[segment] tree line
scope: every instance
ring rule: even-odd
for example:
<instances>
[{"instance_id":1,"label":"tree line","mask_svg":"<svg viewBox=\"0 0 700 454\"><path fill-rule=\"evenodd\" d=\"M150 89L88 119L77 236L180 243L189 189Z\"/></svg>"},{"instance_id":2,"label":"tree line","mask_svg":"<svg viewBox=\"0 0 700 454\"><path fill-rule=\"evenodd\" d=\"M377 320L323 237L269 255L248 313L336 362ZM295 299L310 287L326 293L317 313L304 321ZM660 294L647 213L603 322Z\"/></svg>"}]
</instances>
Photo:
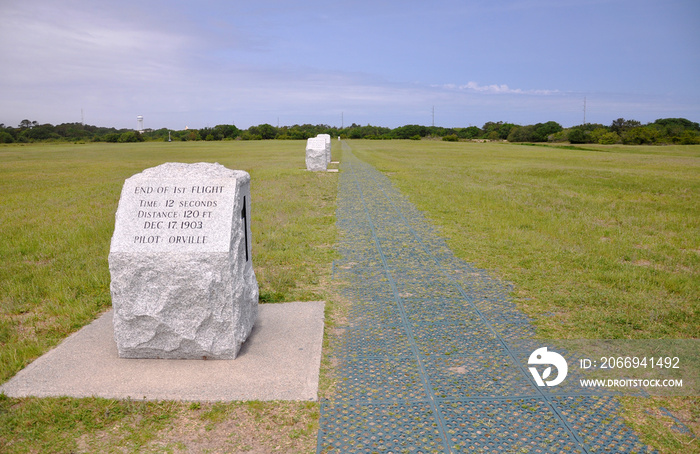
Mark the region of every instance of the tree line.
<instances>
[{"instance_id":1,"label":"tree line","mask_svg":"<svg viewBox=\"0 0 700 454\"><path fill-rule=\"evenodd\" d=\"M198 129L170 130L165 128L140 132L129 129L119 129L93 126L80 123L66 123L58 125L40 124L36 121L24 120L15 128L0 123L0 143L25 143L49 141L100 142L181 141L260 140L303 140L322 134L351 139L413 139L434 138L449 141L472 140L506 140L510 142L567 142L575 144L595 143L606 144L700 144L700 124L681 118L660 119L644 125L637 121L620 118L607 125L587 123L569 128L565 128L553 121L531 125L522 125L500 122L487 122L482 127L472 126L460 128L450 128L416 125L406 125L395 128L368 125L364 126L354 124L341 128L325 125L313 125L309 124L277 127L267 124L262 124L242 130L233 125L220 125Z\"/></svg>"}]
</instances>

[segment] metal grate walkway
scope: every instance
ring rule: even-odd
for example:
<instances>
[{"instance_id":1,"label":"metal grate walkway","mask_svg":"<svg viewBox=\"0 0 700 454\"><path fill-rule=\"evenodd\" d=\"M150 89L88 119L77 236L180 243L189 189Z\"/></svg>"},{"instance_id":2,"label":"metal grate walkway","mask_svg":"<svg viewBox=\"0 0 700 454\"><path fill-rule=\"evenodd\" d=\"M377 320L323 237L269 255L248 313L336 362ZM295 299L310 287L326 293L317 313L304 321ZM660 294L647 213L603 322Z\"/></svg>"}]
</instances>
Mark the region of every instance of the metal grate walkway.
<instances>
[{"instance_id":1,"label":"metal grate walkway","mask_svg":"<svg viewBox=\"0 0 700 454\"><path fill-rule=\"evenodd\" d=\"M530 353L540 345L530 340L535 331L529 320L509 299L509 288L483 271L455 258L421 214L391 184L384 175L355 157L345 142L338 200L337 221L341 236L339 251L344 258L334 264L334 277L347 282L343 291L350 303L347 320L333 349L339 378L331 400L322 401L318 453L435 453L470 452L493 453L538 453L651 452L622 421L616 400L610 396L574 394L564 386L542 389L536 386L524 365Z\"/></svg>"}]
</instances>

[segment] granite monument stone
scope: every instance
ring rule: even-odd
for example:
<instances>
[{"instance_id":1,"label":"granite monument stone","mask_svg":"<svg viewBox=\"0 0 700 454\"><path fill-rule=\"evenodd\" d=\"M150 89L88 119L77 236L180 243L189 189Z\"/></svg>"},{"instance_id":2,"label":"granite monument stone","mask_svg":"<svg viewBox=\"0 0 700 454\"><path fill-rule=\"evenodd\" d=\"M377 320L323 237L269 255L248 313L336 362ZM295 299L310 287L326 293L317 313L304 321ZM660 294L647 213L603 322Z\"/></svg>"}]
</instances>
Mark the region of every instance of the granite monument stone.
<instances>
[{"instance_id":1,"label":"granite monument stone","mask_svg":"<svg viewBox=\"0 0 700 454\"><path fill-rule=\"evenodd\" d=\"M306 152L306 164L307 170L314 171L326 171L328 163L326 149L326 143L324 138L315 137L307 139Z\"/></svg>"},{"instance_id":2,"label":"granite monument stone","mask_svg":"<svg viewBox=\"0 0 700 454\"><path fill-rule=\"evenodd\" d=\"M258 300L258 287L251 260L250 197L250 177L247 172L228 169L220 164L202 163L192 164L166 163L130 177L125 181L119 202L109 256L115 337L120 357L127 358L212 359L233 359L250 333L257 316Z\"/></svg>"}]
</instances>

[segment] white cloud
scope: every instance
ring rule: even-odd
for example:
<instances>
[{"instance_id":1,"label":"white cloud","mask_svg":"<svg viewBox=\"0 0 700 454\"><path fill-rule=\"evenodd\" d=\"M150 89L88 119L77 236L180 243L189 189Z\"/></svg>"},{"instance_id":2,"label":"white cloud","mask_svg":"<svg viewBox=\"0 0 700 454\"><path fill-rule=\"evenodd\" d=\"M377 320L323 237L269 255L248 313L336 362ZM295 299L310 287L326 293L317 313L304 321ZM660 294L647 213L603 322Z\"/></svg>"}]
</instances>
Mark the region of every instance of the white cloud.
<instances>
[{"instance_id":1,"label":"white cloud","mask_svg":"<svg viewBox=\"0 0 700 454\"><path fill-rule=\"evenodd\" d=\"M518 88L511 88L505 84L499 84L481 85L477 82L471 81L462 85L451 84L437 85L433 85L434 88L443 88L449 90L455 90L478 93L485 94L512 94L535 95L547 95L560 94L560 90L534 89L525 90Z\"/></svg>"}]
</instances>

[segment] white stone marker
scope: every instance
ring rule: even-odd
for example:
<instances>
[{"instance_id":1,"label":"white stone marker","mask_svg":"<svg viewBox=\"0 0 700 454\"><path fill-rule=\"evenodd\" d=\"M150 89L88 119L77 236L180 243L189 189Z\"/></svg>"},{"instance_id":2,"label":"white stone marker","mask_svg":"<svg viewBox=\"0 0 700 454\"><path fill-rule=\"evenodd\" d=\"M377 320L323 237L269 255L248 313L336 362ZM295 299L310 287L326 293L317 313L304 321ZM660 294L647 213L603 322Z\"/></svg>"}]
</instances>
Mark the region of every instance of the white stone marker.
<instances>
[{"instance_id":1,"label":"white stone marker","mask_svg":"<svg viewBox=\"0 0 700 454\"><path fill-rule=\"evenodd\" d=\"M306 164L307 170L314 171L326 171L328 162L327 157L325 139L317 137L307 139L306 152Z\"/></svg>"},{"instance_id":2,"label":"white stone marker","mask_svg":"<svg viewBox=\"0 0 700 454\"><path fill-rule=\"evenodd\" d=\"M320 134L316 137L321 138L325 139L326 155L327 163L331 163L331 136L328 134Z\"/></svg>"},{"instance_id":3,"label":"white stone marker","mask_svg":"<svg viewBox=\"0 0 700 454\"><path fill-rule=\"evenodd\" d=\"M258 287L251 260L250 197L250 177L247 172L228 169L219 164L203 163L192 164L166 163L130 177L125 181L119 202L109 256L115 337L120 358L233 359L250 333L257 316L258 302Z\"/></svg>"}]
</instances>

